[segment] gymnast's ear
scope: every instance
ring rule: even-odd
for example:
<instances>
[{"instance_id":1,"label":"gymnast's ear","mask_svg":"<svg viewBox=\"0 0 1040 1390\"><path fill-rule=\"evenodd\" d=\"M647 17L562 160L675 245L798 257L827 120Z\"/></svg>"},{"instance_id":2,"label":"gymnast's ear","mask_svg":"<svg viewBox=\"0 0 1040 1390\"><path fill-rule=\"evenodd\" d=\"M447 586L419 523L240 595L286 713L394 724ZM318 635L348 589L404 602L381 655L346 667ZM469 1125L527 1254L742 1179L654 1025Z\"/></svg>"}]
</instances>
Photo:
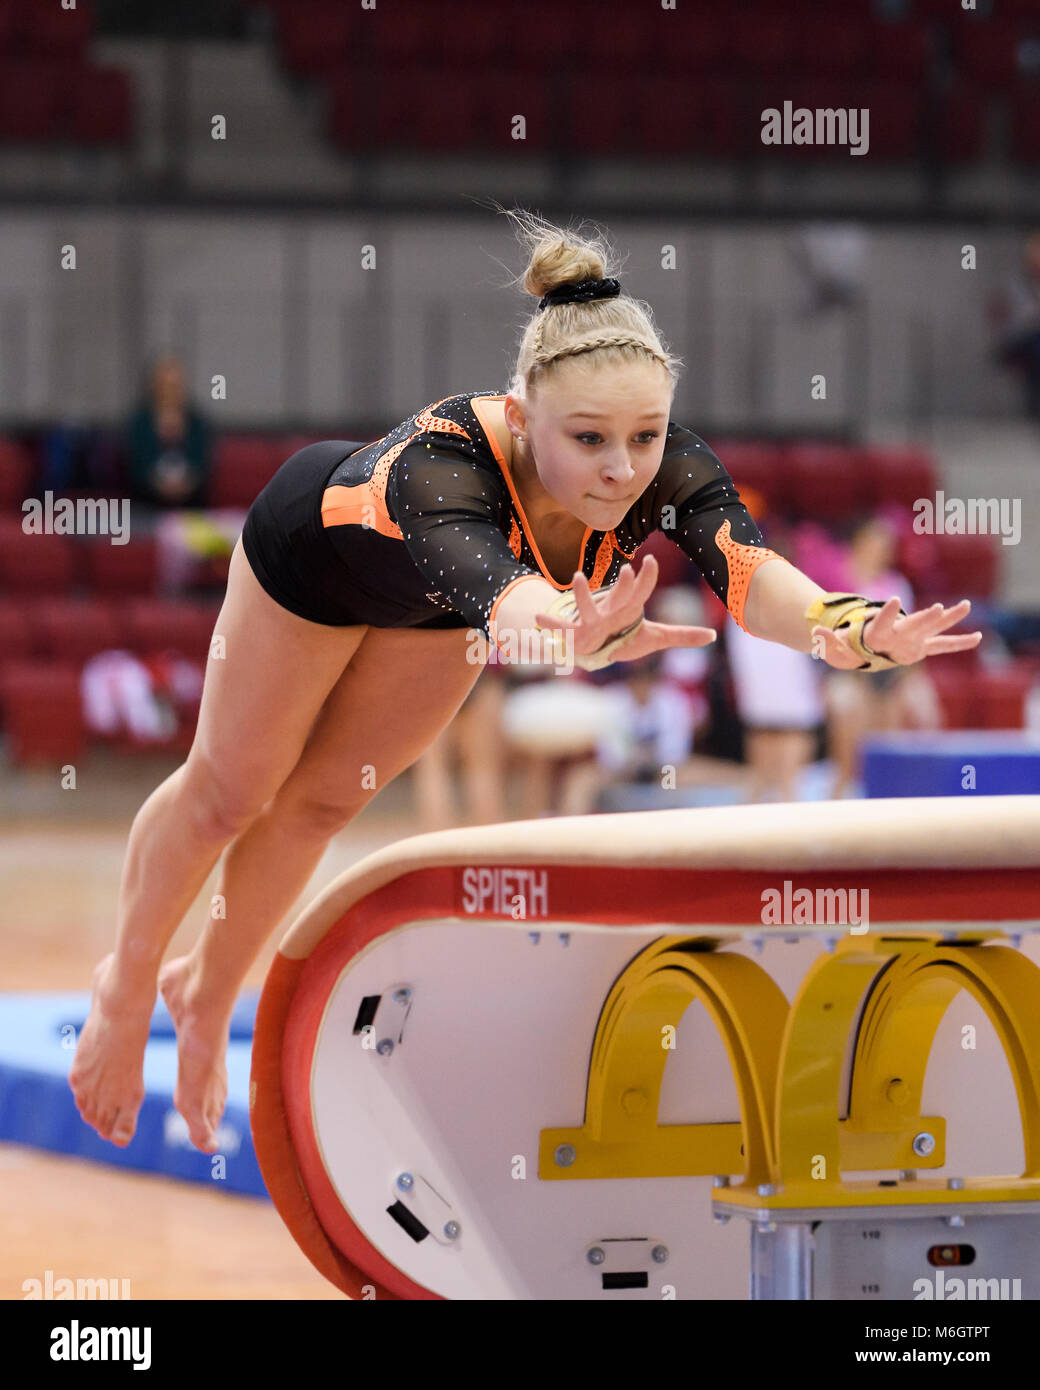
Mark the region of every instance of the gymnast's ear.
<instances>
[{"instance_id":1,"label":"gymnast's ear","mask_svg":"<svg viewBox=\"0 0 1040 1390\"><path fill-rule=\"evenodd\" d=\"M504 417L506 425L515 436L523 436L528 432L527 401L511 392L505 396L504 407Z\"/></svg>"}]
</instances>

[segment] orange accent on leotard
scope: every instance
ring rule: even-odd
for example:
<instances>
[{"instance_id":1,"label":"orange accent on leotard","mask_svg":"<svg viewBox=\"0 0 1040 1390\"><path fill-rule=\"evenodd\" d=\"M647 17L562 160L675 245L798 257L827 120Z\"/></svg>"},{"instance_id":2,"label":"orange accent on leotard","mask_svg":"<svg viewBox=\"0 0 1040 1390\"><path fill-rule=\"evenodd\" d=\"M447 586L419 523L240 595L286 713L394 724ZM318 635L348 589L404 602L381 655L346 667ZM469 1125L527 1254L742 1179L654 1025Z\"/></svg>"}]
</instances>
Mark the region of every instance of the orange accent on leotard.
<instances>
[{"instance_id":1,"label":"orange accent on leotard","mask_svg":"<svg viewBox=\"0 0 1040 1390\"><path fill-rule=\"evenodd\" d=\"M620 544L615 531L607 532L597 551L593 575L589 587L595 590L600 587L611 565L615 551L629 561L635 555L638 545L630 552L626 552Z\"/></svg>"},{"instance_id":2,"label":"orange accent on leotard","mask_svg":"<svg viewBox=\"0 0 1040 1390\"><path fill-rule=\"evenodd\" d=\"M488 413L483 405L484 401L505 401L505 395L470 398L471 409L481 425L510 492L515 512L519 516L521 526L544 579L561 593L571 586L560 583L553 578L543 560L535 537L522 505L508 464L504 456ZM586 527L582 539L577 569L583 570L586 548L592 532L591 527ZM596 584L589 584L594 589Z\"/></svg>"},{"instance_id":3,"label":"orange accent on leotard","mask_svg":"<svg viewBox=\"0 0 1040 1390\"><path fill-rule=\"evenodd\" d=\"M613 559L615 538L613 531L606 533L597 550L593 573L590 583L590 588L595 590L600 587Z\"/></svg>"},{"instance_id":4,"label":"orange accent on leotard","mask_svg":"<svg viewBox=\"0 0 1040 1390\"><path fill-rule=\"evenodd\" d=\"M401 530L390 518L385 496L390 467L411 439L406 439L393 446L380 457L369 479L354 485L332 485L323 492L321 511L323 527L353 524L366 525L379 533L395 539L403 539Z\"/></svg>"},{"instance_id":5,"label":"orange accent on leotard","mask_svg":"<svg viewBox=\"0 0 1040 1390\"><path fill-rule=\"evenodd\" d=\"M744 608L752 576L759 566L766 560L773 558L784 558L767 548L742 544L732 539L730 521L726 519L715 534L715 543L726 559L728 569L727 608L739 626L748 631L743 619Z\"/></svg>"},{"instance_id":6,"label":"orange accent on leotard","mask_svg":"<svg viewBox=\"0 0 1040 1390\"><path fill-rule=\"evenodd\" d=\"M519 561L522 549L522 535L519 527L517 524L515 517L511 516L511 529L508 543L515 558Z\"/></svg>"},{"instance_id":7,"label":"orange accent on leotard","mask_svg":"<svg viewBox=\"0 0 1040 1390\"><path fill-rule=\"evenodd\" d=\"M417 432L434 431L455 434L469 441L471 437L465 429L456 422L434 415L433 410L445 400L452 399L448 397L425 408L416 416Z\"/></svg>"},{"instance_id":8,"label":"orange accent on leotard","mask_svg":"<svg viewBox=\"0 0 1040 1390\"><path fill-rule=\"evenodd\" d=\"M466 430L455 422L435 415L434 411L447 397L423 409L416 417L416 429L405 439L397 443L380 456L369 479L357 485L334 485L324 491L321 508L323 527L353 524L365 525L390 538L403 539L402 529L390 518L385 496L390 468L400 454L421 432L434 431L459 435L468 441L471 437Z\"/></svg>"}]
</instances>

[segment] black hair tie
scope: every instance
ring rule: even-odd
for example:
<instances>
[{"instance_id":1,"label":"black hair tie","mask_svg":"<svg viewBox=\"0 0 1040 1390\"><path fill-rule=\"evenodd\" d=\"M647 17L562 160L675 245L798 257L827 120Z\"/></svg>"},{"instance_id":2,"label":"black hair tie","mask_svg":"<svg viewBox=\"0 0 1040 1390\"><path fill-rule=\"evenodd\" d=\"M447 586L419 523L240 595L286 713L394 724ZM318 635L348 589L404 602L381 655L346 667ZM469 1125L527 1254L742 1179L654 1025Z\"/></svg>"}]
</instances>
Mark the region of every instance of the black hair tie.
<instances>
[{"instance_id":1,"label":"black hair tie","mask_svg":"<svg viewBox=\"0 0 1040 1390\"><path fill-rule=\"evenodd\" d=\"M621 292L621 287L618 279L611 277L603 279L590 278L577 282L564 283L547 292L539 302L538 310L542 311L548 307L567 303L586 302L597 299L618 297Z\"/></svg>"}]
</instances>

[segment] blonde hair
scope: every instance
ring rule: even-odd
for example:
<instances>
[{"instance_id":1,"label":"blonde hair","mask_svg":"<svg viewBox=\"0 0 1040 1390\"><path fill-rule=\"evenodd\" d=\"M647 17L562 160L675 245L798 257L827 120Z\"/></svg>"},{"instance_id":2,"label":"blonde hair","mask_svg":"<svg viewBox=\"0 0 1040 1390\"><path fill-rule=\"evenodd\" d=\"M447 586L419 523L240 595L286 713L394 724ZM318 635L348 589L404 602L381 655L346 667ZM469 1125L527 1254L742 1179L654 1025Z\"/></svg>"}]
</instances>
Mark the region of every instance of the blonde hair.
<instances>
[{"instance_id":1,"label":"blonde hair","mask_svg":"<svg viewBox=\"0 0 1040 1390\"><path fill-rule=\"evenodd\" d=\"M562 362L588 363L589 367L653 360L664 366L674 391L682 361L669 352L655 325L651 306L624 293L623 287L619 297L550 306L533 314L524 328L509 390L524 398ZM522 209L508 209L496 204L497 209L512 220L530 255L525 272L513 280L514 285L539 299L562 284L617 275L615 255L602 233L587 238Z\"/></svg>"}]
</instances>

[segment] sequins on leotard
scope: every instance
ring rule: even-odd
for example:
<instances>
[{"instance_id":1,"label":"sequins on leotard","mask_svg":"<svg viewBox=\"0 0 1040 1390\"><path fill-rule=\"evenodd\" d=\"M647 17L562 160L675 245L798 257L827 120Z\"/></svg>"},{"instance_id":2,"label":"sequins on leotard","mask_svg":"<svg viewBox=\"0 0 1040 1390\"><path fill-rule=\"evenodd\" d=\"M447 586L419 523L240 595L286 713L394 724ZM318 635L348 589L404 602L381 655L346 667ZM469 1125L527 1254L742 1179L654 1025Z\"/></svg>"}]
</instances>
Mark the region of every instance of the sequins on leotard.
<instances>
[{"instance_id":1,"label":"sequins on leotard","mask_svg":"<svg viewBox=\"0 0 1040 1390\"><path fill-rule=\"evenodd\" d=\"M323 521L350 570L367 590L380 590L381 607L400 605L399 626L450 610L487 635L492 609L505 588L521 577L539 575L559 589L565 588L542 568L508 474L508 466L472 408L474 397L503 398L499 391L463 393L431 404L343 462L328 480L322 507ZM712 589L740 623L751 575L770 553L722 463L701 439L681 425L669 421L661 465L652 482L612 532L587 532L580 562L593 590L615 582L622 568L652 531L662 529L695 563ZM401 543L399 562L392 550L366 551L356 529L366 528L362 508L367 508L367 531Z\"/></svg>"}]
</instances>

